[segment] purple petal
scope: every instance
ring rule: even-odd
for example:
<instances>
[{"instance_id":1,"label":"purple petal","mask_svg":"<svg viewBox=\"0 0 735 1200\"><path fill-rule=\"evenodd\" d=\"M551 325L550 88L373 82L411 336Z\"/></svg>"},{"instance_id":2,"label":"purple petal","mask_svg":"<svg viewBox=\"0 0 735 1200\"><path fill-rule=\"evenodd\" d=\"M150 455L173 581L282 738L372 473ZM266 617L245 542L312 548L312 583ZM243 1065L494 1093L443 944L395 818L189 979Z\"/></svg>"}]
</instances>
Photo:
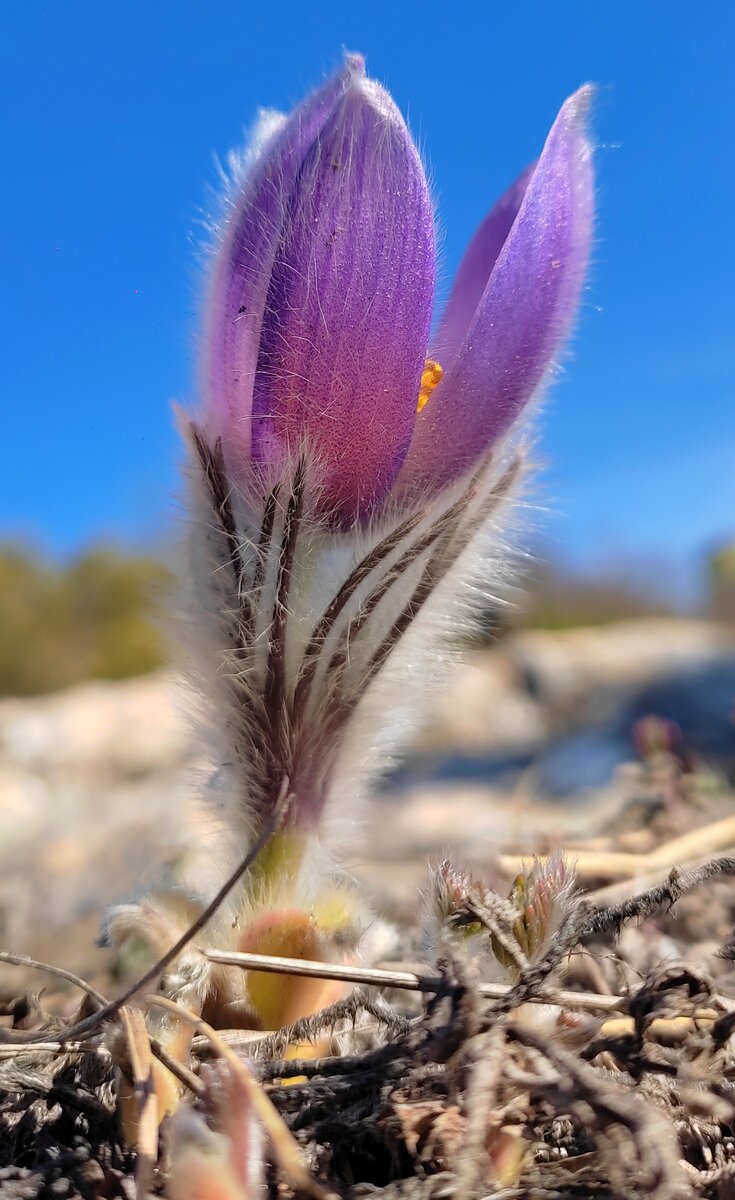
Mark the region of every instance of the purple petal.
<instances>
[{"instance_id":1,"label":"purple petal","mask_svg":"<svg viewBox=\"0 0 735 1200\"><path fill-rule=\"evenodd\" d=\"M480 225L470 243L461 262L432 347L432 357L441 363L446 373L450 367L464 340L493 268L517 215L529 181L535 169L534 164L525 170L494 206Z\"/></svg>"},{"instance_id":2,"label":"purple petal","mask_svg":"<svg viewBox=\"0 0 735 1200\"><path fill-rule=\"evenodd\" d=\"M253 458L267 465L287 450L307 443L321 462L324 506L346 522L369 511L392 486L411 439L429 331L434 282L435 256L431 205L422 164L402 118L389 96L375 83L354 77L306 157L292 195L268 295L253 402Z\"/></svg>"},{"instance_id":3,"label":"purple petal","mask_svg":"<svg viewBox=\"0 0 735 1200\"><path fill-rule=\"evenodd\" d=\"M590 146L585 135L585 120L592 89L584 87L568 99L560 111L529 184L516 219L500 253L459 354L417 420L414 438L399 480L399 488L439 488L478 460L514 421L547 372L553 355L573 320L589 256L593 210L593 182Z\"/></svg>"},{"instance_id":4,"label":"purple petal","mask_svg":"<svg viewBox=\"0 0 735 1200\"><path fill-rule=\"evenodd\" d=\"M205 388L208 425L214 435L222 435L229 452L245 460L250 450L252 395L265 305L273 264L286 211L305 155L354 76L363 72L362 60L353 56L348 59L344 68L321 89L314 93L255 151L242 179L236 183L214 260L205 333Z\"/></svg>"}]
</instances>

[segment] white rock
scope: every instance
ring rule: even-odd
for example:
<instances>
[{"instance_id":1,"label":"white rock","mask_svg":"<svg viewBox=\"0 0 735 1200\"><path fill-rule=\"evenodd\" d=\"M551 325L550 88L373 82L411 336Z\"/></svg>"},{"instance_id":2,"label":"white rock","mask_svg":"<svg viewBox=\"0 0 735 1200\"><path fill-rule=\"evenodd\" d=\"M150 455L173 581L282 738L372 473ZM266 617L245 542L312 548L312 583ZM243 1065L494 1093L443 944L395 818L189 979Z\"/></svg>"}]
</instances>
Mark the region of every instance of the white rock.
<instances>
[{"instance_id":1,"label":"white rock","mask_svg":"<svg viewBox=\"0 0 735 1200\"><path fill-rule=\"evenodd\" d=\"M37 772L101 770L113 775L149 773L177 765L190 755L192 741L184 714L190 701L184 685L174 677L159 676L118 682L94 682L41 698L4 700L0 702L0 759L30 768Z\"/></svg>"}]
</instances>

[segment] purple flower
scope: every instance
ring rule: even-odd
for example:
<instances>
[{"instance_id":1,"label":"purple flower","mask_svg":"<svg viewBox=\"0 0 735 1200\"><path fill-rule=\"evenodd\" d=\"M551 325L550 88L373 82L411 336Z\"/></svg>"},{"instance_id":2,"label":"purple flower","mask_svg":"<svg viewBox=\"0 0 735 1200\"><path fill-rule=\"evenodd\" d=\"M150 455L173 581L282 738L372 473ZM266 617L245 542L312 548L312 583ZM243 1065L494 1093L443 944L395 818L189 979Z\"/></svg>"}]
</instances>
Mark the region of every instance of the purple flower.
<instances>
[{"instance_id":1,"label":"purple flower","mask_svg":"<svg viewBox=\"0 0 735 1200\"><path fill-rule=\"evenodd\" d=\"M433 216L424 169L405 124L388 93L365 77L363 60L351 55L340 72L289 117L273 120L242 168L237 165L213 254L205 335L204 418L190 425L199 529L193 568L202 588L196 632L210 626L215 636L208 689L237 710L222 721L223 759L244 774L248 819L268 813L282 794L294 797L292 823L317 828L327 810L363 698L405 641L424 608L454 628L483 577L487 540L520 475L522 453L504 437L548 373L574 315L588 255L592 220L592 170L584 124L590 89L582 89L564 104L539 158L488 214L468 250L433 340L430 331L435 279ZM439 654L434 632L420 644L414 639L390 700L424 689L418 665L433 674ZM383 743L394 736L387 700L374 735ZM380 768L375 752L367 773Z\"/></svg>"},{"instance_id":2,"label":"purple flower","mask_svg":"<svg viewBox=\"0 0 735 1200\"><path fill-rule=\"evenodd\" d=\"M213 642L203 670L208 696L220 696L225 713L216 724L250 835L283 795L293 797L291 824L318 830L336 792L356 789L341 776L350 747L353 774L363 777L381 769L376 747L392 743L403 724L389 714L397 702L418 709L442 654L435 621L453 630L466 615L470 598L486 588L488 542L521 474L522 451L504 437L548 373L574 314L588 256L592 218L592 171L584 124L590 89L582 89L564 104L539 157L491 211L470 244L435 336L430 335L435 276L433 217L424 169L405 124L388 93L365 77L363 61L352 55L339 73L287 118L274 119L234 175L213 253L206 324L203 420L189 425L198 532L193 538L197 636L209 628ZM359 712L371 715L373 745L367 767L355 735ZM394 684L382 704L362 704L375 685L390 659Z\"/></svg>"},{"instance_id":3,"label":"purple flower","mask_svg":"<svg viewBox=\"0 0 735 1200\"><path fill-rule=\"evenodd\" d=\"M337 510L345 521L368 510L389 491L409 447L429 330L434 282L434 245L431 207L422 165L401 116L388 94L364 76L362 61L353 57L334 80L297 110L265 148L233 207L217 266L209 328L209 402L254 465L269 467L304 443L322 465L325 507Z\"/></svg>"},{"instance_id":4,"label":"purple flower","mask_svg":"<svg viewBox=\"0 0 735 1200\"><path fill-rule=\"evenodd\" d=\"M470 244L433 342L429 338L435 279L435 252L431 203L423 168L404 121L386 91L365 76L362 60L351 56L342 71L301 106L268 138L243 178L233 187L213 264L206 338L205 385L209 430L222 436L226 454L242 478L272 477L290 457L304 453L319 484L318 509L347 525L380 509L392 491L398 498L435 492L483 460L542 383L573 320L588 258L592 220L592 169L585 125L590 89L584 87L564 104L539 159L492 209Z\"/></svg>"},{"instance_id":5,"label":"purple flower","mask_svg":"<svg viewBox=\"0 0 735 1200\"><path fill-rule=\"evenodd\" d=\"M593 197L591 153L584 126L592 89L584 87L565 102L550 132L538 162L526 171L490 212L473 239L462 262L437 335L435 355L444 364L444 376L424 414L419 415L401 478L407 487L419 482L437 489L485 456L514 422L545 377L574 317L588 260L592 228Z\"/></svg>"},{"instance_id":6,"label":"purple flower","mask_svg":"<svg viewBox=\"0 0 735 1200\"><path fill-rule=\"evenodd\" d=\"M286 119L273 117L243 164L236 164L212 255L204 337L203 417L186 420L192 512L189 564L181 596L216 769L209 789L226 832L227 856L236 860L267 830L268 843L222 913L201 934L204 944L320 959L344 958L364 947L364 910L352 887L334 866L355 823L356 800L385 765L431 693L431 683L458 658L450 640L471 616L473 602L496 592L499 523L522 475L522 445L504 437L544 380L573 318L588 255L592 206L590 153L584 130L587 89L566 101L538 160L491 211L469 247L435 338L430 335L435 276L433 216L424 170L404 122L386 91L365 78L362 61L352 56L341 72ZM305 980L284 986L235 969L202 967L201 945L177 964L181 978L194 978L205 1017L261 1027L311 1012L326 999ZM180 899L118 912L109 926L113 942L136 933L153 946L183 919ZM536 937L544 896L529 907L524 937ZM462 879L445 879L446 905L456 909Z\"/></svg>"}]
</instances>

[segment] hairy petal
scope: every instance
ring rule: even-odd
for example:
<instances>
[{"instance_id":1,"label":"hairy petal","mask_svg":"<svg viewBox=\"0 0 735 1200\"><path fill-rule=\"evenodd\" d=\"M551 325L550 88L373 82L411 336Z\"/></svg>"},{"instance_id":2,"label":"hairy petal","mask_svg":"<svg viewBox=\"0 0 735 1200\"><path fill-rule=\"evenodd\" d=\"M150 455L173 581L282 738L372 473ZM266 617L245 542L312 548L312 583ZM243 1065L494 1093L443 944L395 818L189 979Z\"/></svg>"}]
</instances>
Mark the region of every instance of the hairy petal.
<instances>
[{"instance_id":1,"label":"hairy petal","mask_svg":"<svg viewBox=\"0 0 735 1200\"><path fill-rule=\"evenodd\" d=\"M496 262L515 220L536 165L534 164L524 171L492 208L475 233L460 264L432 349L432 357L440 362L446 372L452 364L463 343Z\"/></svg>"},{"instance_id":2,"label":"hairy petal","mask_svg":"<svg viewBox=\"0 0 735 1200\"><path fill-rule=\"evenodd\" d=\"M245 461L250 450L252 395L265 306L274 262L284 220L304 157L354 76L363 72L362 60L352 55L341 71L293 112L287 120L279 121L273 113L262 116L249 151L244 157L229 160L233 178L226 217L219 231L219 243L214 254L204 337L204 382L207 426L212 439L221 436L231 458Z\"/></svg>"},{"instance_id":3,"label":"hairy petal","mask_svg":"<svg viewBox=\"0 0 735 1200\"><path fill-rule=\"evenodd\" d=\"M422 164L402 118L389 96L377 84L355 76L307 154L291 197L268 294L253 402L253 458L266 466L306 442L322 466L323 508L347 522L368 513L393 484L411 439L430 324L435 265L432 211Z\"/></svg>"},{"instance_id":4,"label":"hairy petal","mask_svg":"<svg viewBox=\"0 0 735 1200\"><path fill-rule=\"evenodd\" d=\"M399 481L399 488L441 487L478 460L513 423L542 380L573 319L588 260L592 229L593 189L591 150L584 127L592 89L584 87L566 101L551 131L511 229L496 262L458 356L418 418L414 438Z\"/></svg>"}]
</instances>

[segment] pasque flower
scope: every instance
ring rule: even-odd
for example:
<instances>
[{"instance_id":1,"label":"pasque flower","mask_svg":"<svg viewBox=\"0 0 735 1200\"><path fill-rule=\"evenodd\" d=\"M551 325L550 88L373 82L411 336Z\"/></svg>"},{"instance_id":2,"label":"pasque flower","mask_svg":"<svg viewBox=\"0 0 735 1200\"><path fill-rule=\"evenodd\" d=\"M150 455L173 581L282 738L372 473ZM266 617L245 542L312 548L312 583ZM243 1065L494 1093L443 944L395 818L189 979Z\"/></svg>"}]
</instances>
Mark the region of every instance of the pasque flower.
<instances>
[{"instance_id":1,"label":"pasque flower","mask_svg":"<svg viewBox=\"0 0 735 1200\"><path fill-rule=\"evenodd\" d=\"M436 281L432 206L423 166L400 114L383 88L365 78L361 59L350 58L341 73L282 124L260 148L240 186L235 185L217 251L210 298L205 389L210 433L217 431L243 473L278 464L299 448L321 460L321 506L346 524L379 510L392 494L437 490L483 458L517 417L542 380L573 317L588 258L592 212L592 173L585 124L590 89L582 88L562 108L537 164L523 175L490 212L469 247L434 340L429 337Z\"/></svg>"},{"instance_id":2,"label":"pasque flower","mask_svg":"<svg viewBox=\"0 0 735 1200\"><path fill-rule=\"evenodd\" d=\"M448 941L472 962L481 979L511 986L517 982L521 973L538 968L558 938L563 936L579 909L574 868L561 853L555 852L544 860L536 859L513 880L510 891L465 869L457 869L446 859L430 869L425 911L425 931L433 948L444 950ZM568 1011L554 1004L522 1003L513 1007L509 1019L533 1025L568 1045L579 1044L596 1032L599 1022L590 1016Z\"/></svg>"},{"instance_id":3,"label":"pasque flower","mask_svg":"<svg viewBox=\"0 0 735 1200\"><path fill-rule=\"evenodd\" d=\"M366 77L361 58L349 57L339 73L286 118L265 114L248 155L234 160L221 217L214 225L205 310L200 415L185 420L193 514L189 578L192 642L218 769L214 789L229 826L229 853L242 854L277 806L288 804L288 818L215 934L233 946L316 957L354 953L364 924L352 891L330 865L342 832L353 823L355 799L415 717L440 669L452 663L451 634L471 617L471 605L498 587L499 527L523 472L522 413L549 376L575 313L588 259L592 218L592 167L585 126L590 90L583 88L564 103L538 159L489 212L468 248L441 320L432 334L436 266L433 211L423 165L403 119L386 90ZM246 1019L257 1025L291 1019L324 1000L306 985L259 977L235 997ZM216 989L220 1001L229 988L220 978Z\"/></svg>"}]
</instances>

